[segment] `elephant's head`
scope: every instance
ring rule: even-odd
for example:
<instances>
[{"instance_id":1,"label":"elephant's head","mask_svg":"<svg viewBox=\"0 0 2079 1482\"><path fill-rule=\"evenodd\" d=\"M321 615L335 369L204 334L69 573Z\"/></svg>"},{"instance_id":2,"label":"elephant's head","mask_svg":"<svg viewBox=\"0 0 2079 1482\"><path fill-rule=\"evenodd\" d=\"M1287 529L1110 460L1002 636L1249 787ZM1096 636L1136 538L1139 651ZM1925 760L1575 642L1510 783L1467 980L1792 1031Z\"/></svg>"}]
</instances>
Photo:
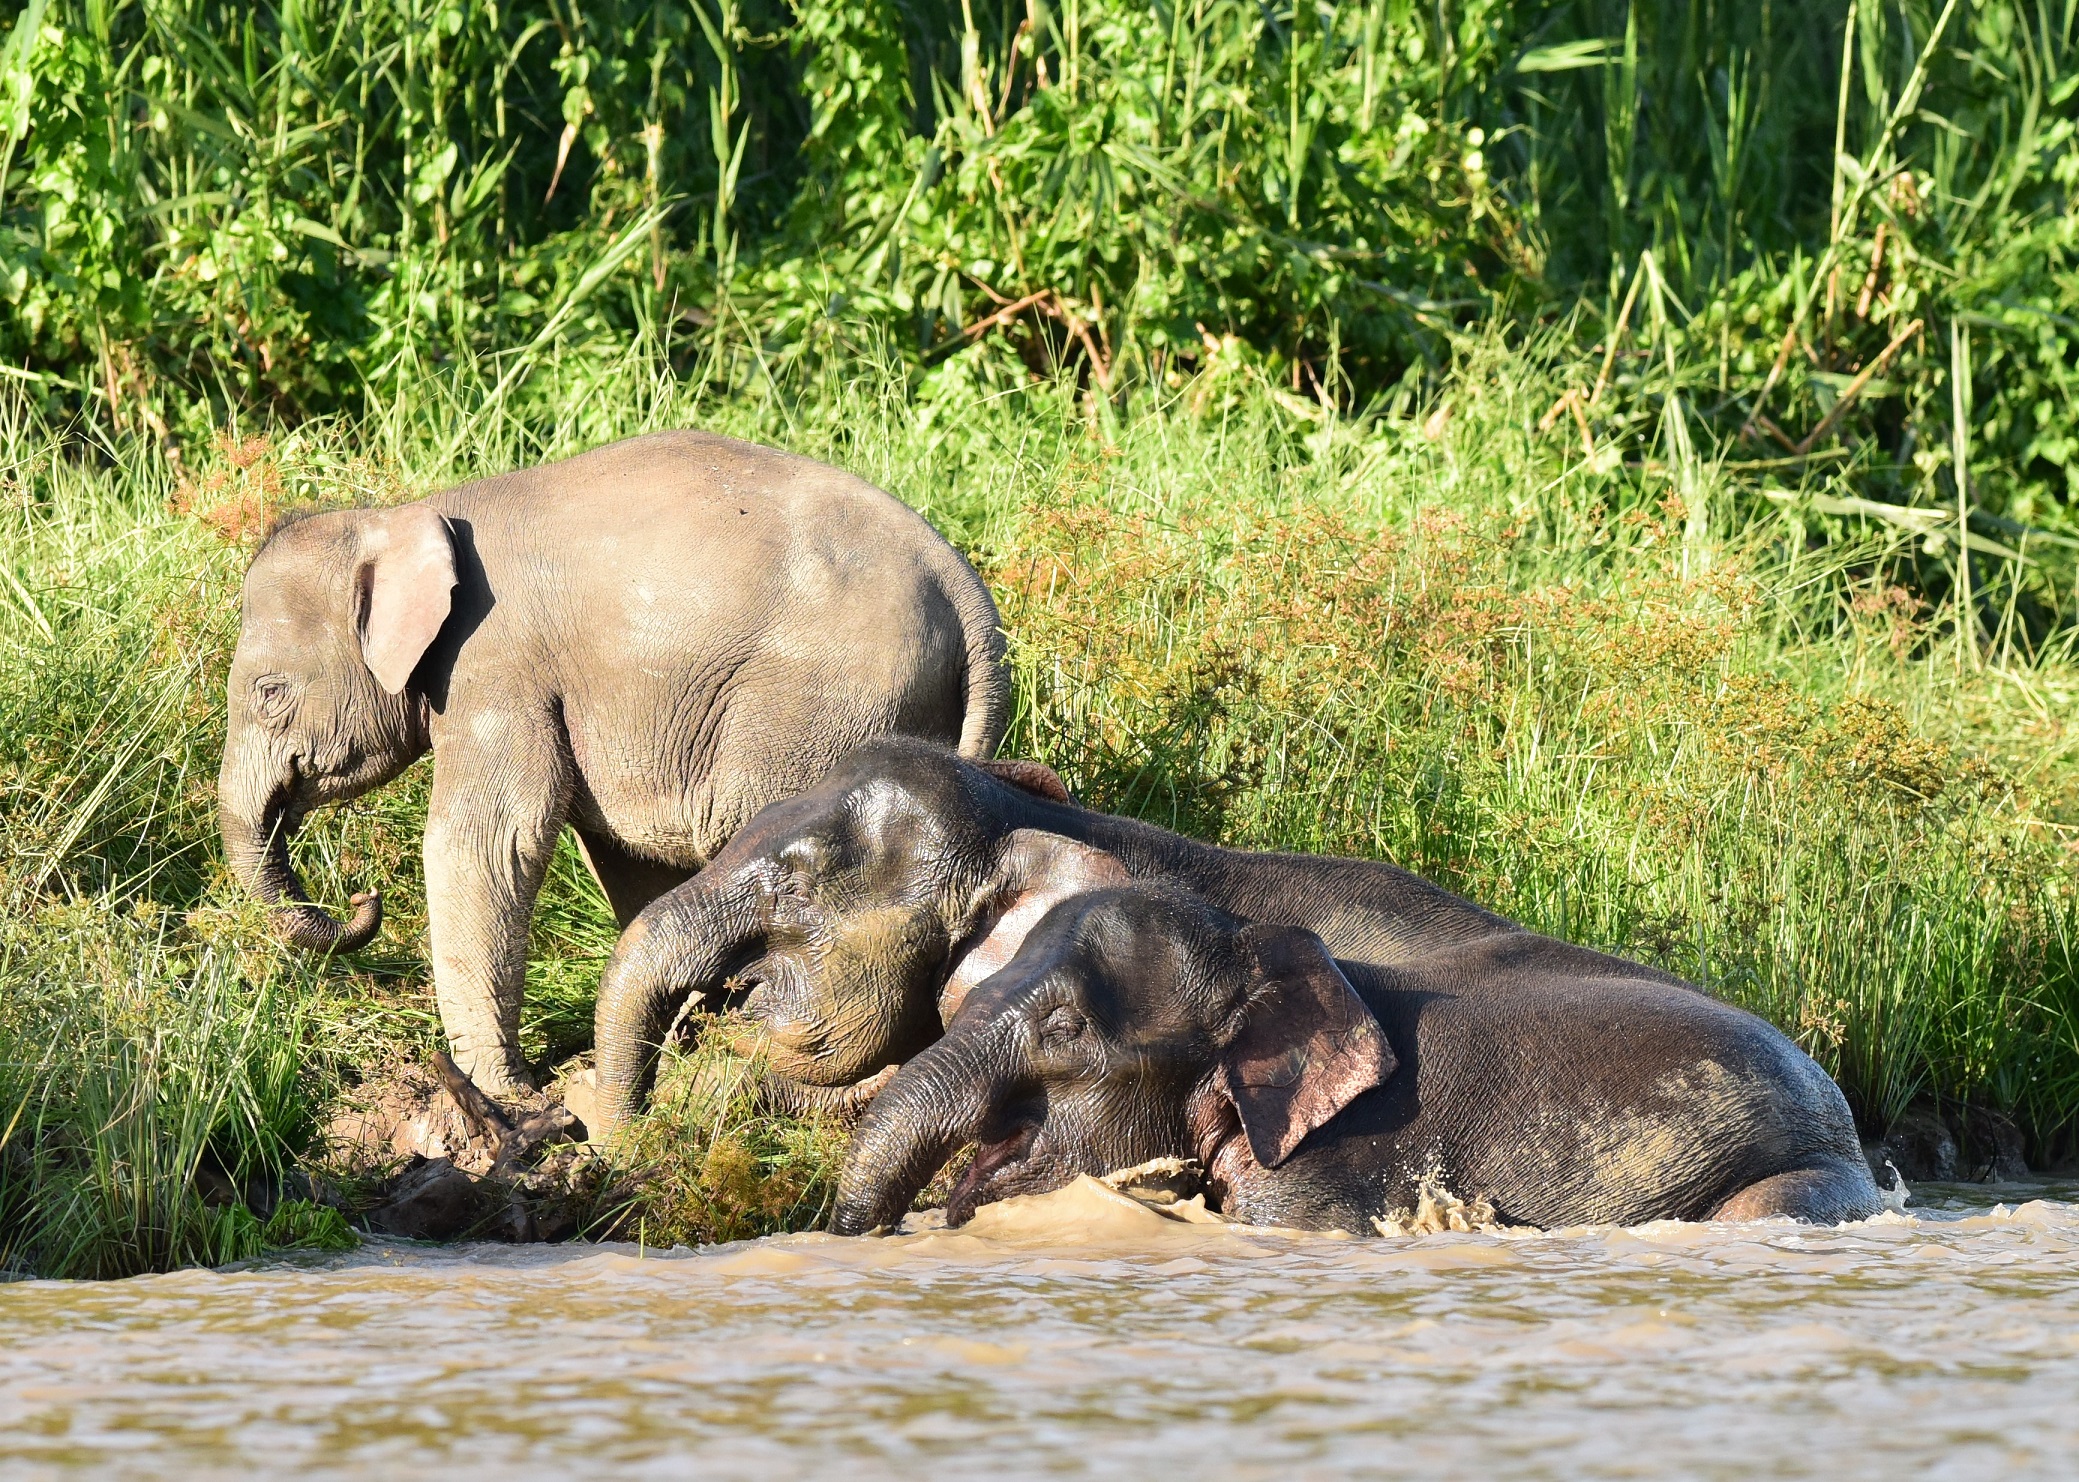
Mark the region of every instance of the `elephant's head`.
<instances>
[{"instance_id":1,"label":"elephant's head","mask_svg":"<svg viewBox=\"0 0 2079 1482\"><path fill-rule=\"evenodd\" d=\"M596 1014L601 1122L610 1131L639 1107L675 1013L691 994L713 1002L731 984L769 1032L773 1070L811 1086L844 1086L911 1055L935 1039L964 991L1009 958L1009 944L1057 899L1125 874L1111 856L1061 837L1014 826L1020 800L1068 798L1051 771L1030 762L971 763L921 741L887 740L861 747L815 789L762 810L693 880L657 900L628 926L604 975Z\"/></svg>"},{"instance_id":2,"label":"elephant's head","mask_svg":"<svg viewBox=\"0 0 2079 1482\"><path fill-rule=\"evenodd\" d=\"M947 1221L959 1226L982 1204L1167 1157L1199 1157L1218 1170L1244 1157L1252 1169L1277 1168L1315 1130L1392 1073L1396 1061L1380 1027L1317 936L1302 929L1246 923L1169 885L1142 883L1093 891L1057 905L1035 926L1006 966L970 993L943 1037L903 1067L873 1102L856 1132L842 1173L832 1229L855 1235L898 1223L920 1190L959 1147L977 1144L975 1160L952 1194Z\"/></svg>"},{"instance_id":3,"label":"elephant's head","mask_svg":"<svg viewBox=\"0 0 2079 1482\"><path fill-rule=\"evenodd\" d=\"M245 578L240 633L229 676L227 734L219 780L220 825L227 861L240 880L262 900L279 906L280 930L293 945L320 951L353 951L366 944L381 924L379 895L356 895L354 919L345 927L310 903L289 858L288 843L303 818L318 805L352 798L398 774L427 748L423 700L408 689L413 672L448 616L456 575L454 543L442 516L422 504L391 509L342 511L311 516L278 529L258 552Z\"/></svg>"}]
</instances>

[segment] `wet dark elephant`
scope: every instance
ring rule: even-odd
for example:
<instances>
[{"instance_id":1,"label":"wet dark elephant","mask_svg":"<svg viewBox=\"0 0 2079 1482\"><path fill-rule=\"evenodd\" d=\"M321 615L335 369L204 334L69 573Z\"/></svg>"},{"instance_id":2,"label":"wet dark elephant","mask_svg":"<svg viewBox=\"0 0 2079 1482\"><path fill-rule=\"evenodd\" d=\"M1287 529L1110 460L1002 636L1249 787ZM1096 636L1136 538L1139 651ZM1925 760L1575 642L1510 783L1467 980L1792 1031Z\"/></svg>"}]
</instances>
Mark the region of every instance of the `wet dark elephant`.
<instances>
[{"instance_id":1,"label":"wet dark elephant","mask_svg":"<svg viewBox=\"0 0 2079 1482\"><path fill-rule=\"evenodd\" d=\"M1169 878L1251 918L1311 928L1341 956L1388 963L1479 938L1528 936L1516 925L1388 863L1224 850L1153 826L1077 807L1048 768L1029 762L973 763L926 743L891 737L860 748L810 791L760 812L697 879L655 901L625 932L603 978L596 1019L602 1129L610 1130L636 1111L648 1089L659 1042L690 993L718 1003L734 984L770 1032L773 1070L810 1087L845 1087L915 1054L938 1036L964 990L1006 960L1002 942L1068 894L1117 878Z\"/></svg>"},{"instance_id":2,"label":"wet dark elephant","mask_svg":"<svg viewBox=\"0 0 2079 1482\"><path fill-rule=\"evenodd\" d=\"M860 742L891 733L931 737L979 758L993 755L1009 713L998 613L978 574L919 515L856 477L810 460L721 437L681 431L652 435L443 492L415 505L317 514L273 533L246 575L219 792L225 858L251 891L276 906L286 939L315 951L355 951L379 928L379 896L361 895L348 925L309 904L287 844L309 811L382 785L430 750L436 759L424 846L434 985L455 1058L487 1091L510 1091L527 1078L516 1039L531 911L558 833L568 823L621 922L703 866L761 807L811 785Z\"/></svg>"},{"instance_id":3,"label":"wet dark elephant","mask_svg":"<svg viewBox=\"0 0 2079 1482\"><path fill-rule=\"evenodd\" d=\"M968 993L942 1038L905 1064L864 1113L842 1173L832 1229L851 1235L893 1226L952 1153L972 1143L979 1151L949 1200L948 1221L958 1226L981 1204L1172 1156L1200 1161L1213 1207L1252 1223L1369 1233L1388 1210L1413 1207L1425 1179L1492 1206L1500 1221L1541 1226L1781 1216L1828 1223L1869 1217L1882 1207L1842 1093L1818 1066L1768 1023L1693 989L1596 953L1525 933L1494 935L1388 965L1338 962L1313 932L1246 921L1169 884L1138 883L1095 890L1056 904L1024 938L1008 963Z\"/></svg>"}]
</instances>

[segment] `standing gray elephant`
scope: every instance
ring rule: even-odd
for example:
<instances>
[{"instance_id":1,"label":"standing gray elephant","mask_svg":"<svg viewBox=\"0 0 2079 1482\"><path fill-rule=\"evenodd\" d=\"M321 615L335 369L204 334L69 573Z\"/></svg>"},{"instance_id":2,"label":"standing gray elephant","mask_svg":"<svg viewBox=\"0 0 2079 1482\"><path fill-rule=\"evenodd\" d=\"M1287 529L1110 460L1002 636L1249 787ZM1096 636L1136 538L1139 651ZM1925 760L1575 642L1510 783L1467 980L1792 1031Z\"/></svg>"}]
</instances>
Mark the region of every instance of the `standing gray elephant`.
<instances>
[{"instance_id":1,"label":"standing gray elephant","mask_svg":"<svg viewBox=\"0 0 2079 1482\"><path fill-rule=\"evenodd\" d=\"M717 436L680 431L632 439L563 462L472 483L406 506L316 514L278 528L252 560L228 689L228 731L218 789L227 862L258 898L279 905L283 936L312 951L357 951L380 927L380 895L356 895L347 926L310 905L287 852L290 837L313 808L365 794L432 750L436 765L424 847L435 991L456 1061L487 1090L507 1094L527 1083L516 1041L531 911L559 830L568 822L621 924L696 871L761 808L811 785L861 742L892 734L931 738L978 759L992 756L1007 719L1008 691L998 613L982 579L919 515L858 478L807 459Z\"/></svg>"},{"instance_id":2,"label":"standing gray elephant","mask_svg":"<svg viewBox=\"0 0 2079 1482\"><path fill-rule=\"evenodd\" d=\"M1199 1160L1213 1205L1250 1222L1367 1233L1389 1209L1413 1206L1425 1180L1436 1177L1465 1200L1489 1200L1502 1221L1540 1225L1782 1217L1822 1223L1869 1218L1882 1207L1842 1093L1810 1058L1768 1023L1684 985L1639 973L1619 960L1530 933L1499 934L1386 965L1338 961L1313 931L1250 922L1167 883L1134 882L1068 898L1027 931L1008 920L997 929L1009 961L968 993L942 1038L905 1065L865 1112L842 1173L831 1228L844 1235L893 1226L956 1148L979 1148L948 1201L947 1222L958 1226L981 1204L1172 1156ZM1073 857L1086 847L1059 839L1053 850Z\"/></svg>"}]
</instances>

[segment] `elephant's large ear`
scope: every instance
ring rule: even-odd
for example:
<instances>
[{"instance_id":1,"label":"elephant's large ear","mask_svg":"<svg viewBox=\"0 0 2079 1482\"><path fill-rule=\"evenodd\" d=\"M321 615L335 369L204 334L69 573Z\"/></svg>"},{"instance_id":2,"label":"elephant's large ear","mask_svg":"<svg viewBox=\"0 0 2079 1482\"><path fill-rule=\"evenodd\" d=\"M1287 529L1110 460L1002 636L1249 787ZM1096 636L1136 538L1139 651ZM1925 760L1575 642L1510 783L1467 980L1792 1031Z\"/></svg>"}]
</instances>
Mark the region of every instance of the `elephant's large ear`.
<instances>
[{"instance_id":1,"label":"elephant's large ear","mask_svg":"<svg viewBox=\"0 0 2079 1482\"><path fill-rule=\"evenodd\" d=\"M456 577L453 540L442 516L425 505L409 505L372 514L364 533L361 563L358 570L359 635L365 662L382 688L391 695L401 692L449 614Z\"/></svg>"},{"instance_id":2,"label":"elephant's large ear","mask_svg":"<svg viewBox=\"0 0 2079 1482\"><path fill-rule=\"evenodd\" d=\"M1043 763L1031 760L998 758L977 763L982 769L998 779L1046 800L1062 803L1073 803L1074 799L1057 772Z\"/></svg>"},{"instance_id":3,"label":"elephant's large ear","mask_svg":"<svg viewBox=\"0 0 2079 1482\"><path fill-rule=\"evenodd\" d=\"M1326 1123L1360 1095L1384 1082L1397 1068L1397 1058L1378 1023L1316 934L1299 928L1253 924L1242 931L1240 944L1254 959L1255 981L1238 1029L1223 1052L1219 1070L1257 1163L1271 1169L1289 1157L1308 1134Z\"/></svg>"},{"instance_id":4,"label":"elephant's large ear","mask_svg":"<svg viewBox=\"0 0 2079 1482\"><path fill-rule=\"evenodd\" d=\"M963 950L940 994L941 1021L949 1023L970 989L1009 963L1030 930L1057 903L1077 894L1129 881L1128 872L1114 855L1066 837L1037 829L1019 829L1007 836L997 869L979 894Z\"/></svg>"}]
</instances>

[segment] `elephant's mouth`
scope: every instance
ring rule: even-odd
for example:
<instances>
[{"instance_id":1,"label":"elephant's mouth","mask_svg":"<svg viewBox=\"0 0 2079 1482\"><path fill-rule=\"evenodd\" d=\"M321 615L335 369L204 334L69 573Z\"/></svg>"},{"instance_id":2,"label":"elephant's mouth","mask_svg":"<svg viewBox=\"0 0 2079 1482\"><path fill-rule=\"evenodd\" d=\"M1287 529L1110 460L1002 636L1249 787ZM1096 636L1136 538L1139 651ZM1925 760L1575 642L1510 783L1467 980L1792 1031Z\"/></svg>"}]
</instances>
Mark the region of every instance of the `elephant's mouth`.
<instances>
[{"instance_id":1,"label":"elephant's mouth","mask_svg":"<svg viewBox=\"0 0 2079 1482\"><path fill-rule=\"evenodd\" d=\"M768 958L732 975L724 1002L727 1008L741 1011L759 1027L772 1068L783 1075L816 1085L831 1081L821 1068L832 1050L833 1027L828 1015L816 1012L809 1001L802 975L781 960Z\"/></svg>"},{"instance_id":2,"label":"elephant's mouth","mask_svg":"<svg viewBox=\"0 0 2079 1482\"><path fill-rule=\"evenodd\" d=\"M766 973L754 967L727 974L713 1000L722 1011L743 1013L767 1028L773 1015L772 1000L774 995Z\"/></svg>"},{"instance_id":3,"label":"elephant's mouth","mask_svg":"<svg viewBox=\"0 0 2079 1482\"><path fill-rule=\"evenodd\" d=\"M981 1206L1023 1193L1045 1192L1062 1181L1054 1176L1051 1160L1034 1154L1041 1126L1035 1121L1021 1124L998 1139L980 1143L972 1163L950 1193L946 1211L947 1226L954 1229L967 1223Z\"/></svg>"}]
</instances>

